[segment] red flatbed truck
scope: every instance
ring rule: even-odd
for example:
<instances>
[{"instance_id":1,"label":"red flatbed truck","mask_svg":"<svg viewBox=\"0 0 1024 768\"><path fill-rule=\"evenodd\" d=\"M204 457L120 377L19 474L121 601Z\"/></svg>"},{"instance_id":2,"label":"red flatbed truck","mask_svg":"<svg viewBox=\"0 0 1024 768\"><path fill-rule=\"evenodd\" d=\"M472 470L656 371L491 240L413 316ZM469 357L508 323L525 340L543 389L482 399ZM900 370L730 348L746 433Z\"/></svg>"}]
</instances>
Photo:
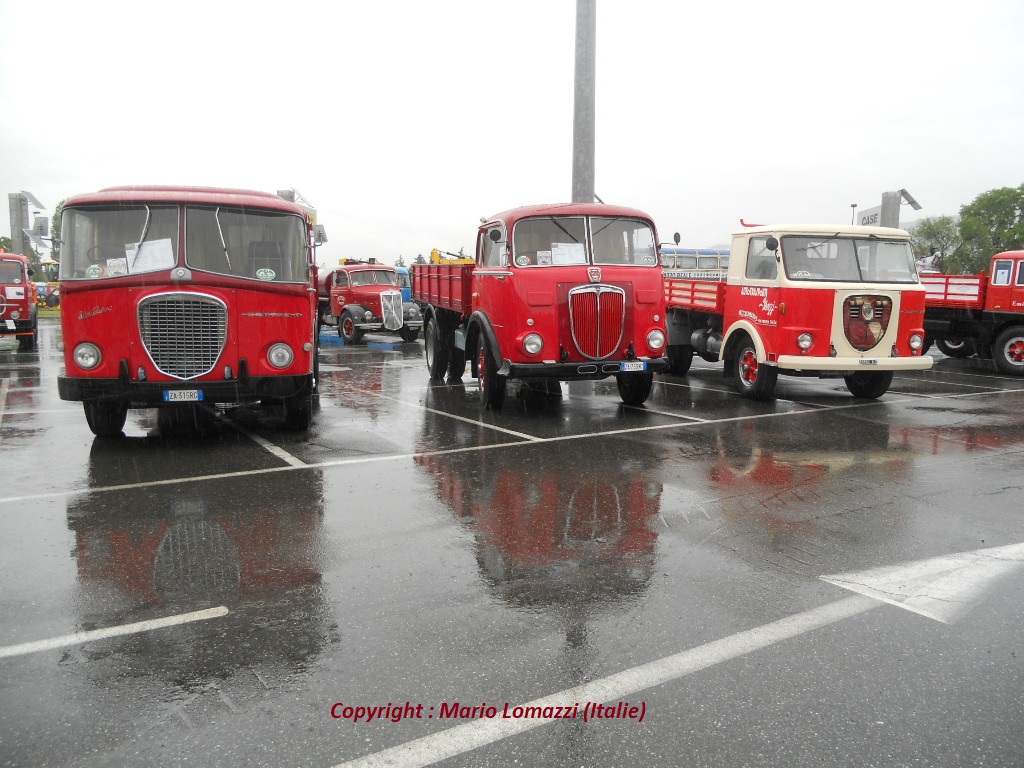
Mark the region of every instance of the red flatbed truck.
<instances>
[{"instance_id":1,"label":"red flatbed truck","mask_svg":"<svg viewBox=\"0 0 1024 768\"><path fill-rule=\"evenodd\" d=\"M928 369L933 362L923 354L924 291L917 274L908 234L901 230L875 227L794 225L748 227L734 235L727 263L702 269L664 268L669 337L668 356L676 376L686 374L695 353L710 362L724 361L725 371L741 394L756 401L773 399L778 375L842 377L855 398L878 398L888 390L895 371Z\"/></svg>"},{"instance_id":2,"label":"red flatbed truck","mask_svg":"<svg viewBox=\"0 0 1024 768\"><path fill-rule=\"evenodd\" d=\"M141 186L110 188L69 198L63 207L60 271L65 372L57 378L60 399L82 402L89 427L98 437L120 434L128 409L261 402L281 411L287 427L304 430L310 423L316 375L317 340L314 335L317 305L316 266L312 253L323 232L307 209L275 195L247 190L197 187Z\"/></svg>"},{"instance_id":3,"label":"red flatbed truck","mask_svg":"<svg viewBox=\"0 0 1024 768\"><path fill-rule=\"evenodd\" d=\"M424 339L426 360L431 378L461 377L469 358L472 374L479 380L483 404L498 410L504 401L507 381L514 378L550 389L562 380L592 380L614 376L622 402L636 406L648 400L654 374L669 367L662 355L665 343L665 310L655 225L648 215L628 207L592 204L558 204L522 207L491 216L478 228L475 264L421 264L414 267L414 298L424 305Z\"/></svg>"},{"instance_id":4,"label":"red flatbed truck","mask_svg":"<svg viewBox=\"0 0 1024 768\"><path fill-rule=\"evenodd\" d=\"M968 357L976 351L984 358L993 358L1000 372L1015 375L1024 375L1024 250L1001 252L992 258L989 272L971 276L932 274L922 275L921 280L927 290L925 319L926 343L934 341L942 352L952 357Z\"/></svg>"},{"instance_id":5,"label":"red flatbed truck","mask_svg":"<svg viewBox=\"0 0 1024 768\"><path fill-rule=\"evenodd\" d=\"M6 252L0 249L0 336L10 335L18 339L19 351L32 351L37 347L38 323L36 297L36 285L31 280L33 273L25 256Z\"/></svg>"}]
</instances>

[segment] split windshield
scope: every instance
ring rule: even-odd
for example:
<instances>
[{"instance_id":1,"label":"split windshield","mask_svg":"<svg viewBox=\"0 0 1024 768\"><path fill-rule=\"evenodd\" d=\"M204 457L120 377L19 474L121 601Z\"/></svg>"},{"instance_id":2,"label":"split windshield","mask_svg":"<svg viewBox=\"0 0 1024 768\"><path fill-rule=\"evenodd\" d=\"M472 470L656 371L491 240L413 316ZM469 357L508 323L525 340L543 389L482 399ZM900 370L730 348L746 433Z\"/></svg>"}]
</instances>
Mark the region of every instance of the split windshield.
<instances>
[{"instance_id":1,"label":"split windshield","mask_svg":"<svg viewBox=\"0 0 1024 768\"><path fill-rule=\"evenodd\" d=\"M361 270L350 272L351 283L353 287L372 285L383 285L398 286L398 278L397 273L388 270L376 269L370 270Z\"/></svg>"},{"instance_id":2,"label":"split windshield","mask_svg":"<svg viewBox=\"0 0 1024 768\"><path fill-rule=\"evenodd\" d=\"M273 282L306 282L308 278L306 259L306 234L303 219L293 214L238 208L185 206L185 264L192 269L230 276ZM123 205L65 209L63 216L60 278L94 280L167 270L177 266L179 250L179 205Z\"/></svg>"},{"instance_id":3,"label":"split windshield","mask_svg":"<svg viewBox=\"0 0 1024 768\"><path fill-rule=\"evenodd\" d=\"M619 217L597 217L567 216L563 217L540 217L521 220L515 226L513 236L513 263L518 266L563 266L592 264L609 265L658 266L653 229L648 222L638 219Z\"/></svg>"},{"instance_id":4,"label":"split windshield","mask_svg":"<svg viewBox=\"0 0 1024 768\"><path fill-rule=\"evenodd\" d=\"M0 284L20 284L22 281L22 263L11 260L0 260Z\"/></svg>"},{"instance_id":5,"label":"split windshield","mask_svg":"<svg viewBox=\"0 0 1024 768\"><path fill-rule=\"evenodd\" d=\"M787 276L790 280L809 281L879 282L892 283L918 283L918 278L912 249L909 241L874 238L785 236L781 240L782 258Z\"/></svg>"}]
</instances>

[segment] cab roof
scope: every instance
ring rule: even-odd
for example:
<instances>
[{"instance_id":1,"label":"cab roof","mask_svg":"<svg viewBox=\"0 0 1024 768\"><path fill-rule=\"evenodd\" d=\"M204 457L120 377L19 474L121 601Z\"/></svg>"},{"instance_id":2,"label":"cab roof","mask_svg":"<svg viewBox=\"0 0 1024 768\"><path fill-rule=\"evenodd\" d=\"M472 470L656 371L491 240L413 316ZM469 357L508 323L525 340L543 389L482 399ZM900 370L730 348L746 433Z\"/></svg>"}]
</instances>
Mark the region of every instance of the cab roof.
<instances>
[{"instance_id":1,"label":"cab roof","mask_svg":"<svg viewBox=\"0 0 1024 768\"><path fill-rule=\"evenodd\" d=\"M274 209L285 212L303 214L302 208L271 193L259 191L233 188L161 185L111 186L95 192L76 195L67 199L64 204L64 208L85 205L137 203L185 203Z\"/></svg>"},{"instance_id":2,"label":"cab roof","mask_svg":"<svg viewBox=\"0 0 1024 768\"><path fill-rule=\"evenodd\" d=\"M523 218L541 216L593 216L638 218L651 220L650 216L646 213L637 209L622 206L593 203L561 203L557 204L539 204L520 207L501 212L486 218L483 222L490 223L503 221L508 228Z\"/></svg>"},{"instance_id":3,"label":"cab roof","mask_svg":"<svg viewBox=\"0 0 1024 768\"><path fill-rule=\"evenodd\" d=\"M828 237L839 235L868 237L873 236L881 238L908 238L909 234L906 230L886 227L833 224L783 224L779 225L761 225L745 228L732 234L735 236L764 234L785 235L789 234L798 235L814 235Z\"/></svg>"}]
</instances>

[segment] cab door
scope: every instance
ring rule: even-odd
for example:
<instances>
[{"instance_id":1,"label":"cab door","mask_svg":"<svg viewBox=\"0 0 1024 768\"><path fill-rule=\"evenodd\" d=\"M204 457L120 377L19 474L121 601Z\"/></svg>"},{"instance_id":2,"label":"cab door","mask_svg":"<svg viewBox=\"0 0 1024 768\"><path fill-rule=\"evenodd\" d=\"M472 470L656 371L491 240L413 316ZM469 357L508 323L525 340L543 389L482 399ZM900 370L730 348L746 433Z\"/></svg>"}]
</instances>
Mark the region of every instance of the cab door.
<instances>
[{"instance_id":1,"label":"cab door","mask_svg":"<svg viewBox=\"0 0 1024 768\"><path fill-rule=\"evenodd\" d=\"M1009 258L1000 257L993 260L989 284L986 296L985 309L992 311L1011 311L1011 299L1022 300L1020 295L1024 290L1024 285L1015 284L1020 278L1020 261Z\"/></svg>"}]
</instances>

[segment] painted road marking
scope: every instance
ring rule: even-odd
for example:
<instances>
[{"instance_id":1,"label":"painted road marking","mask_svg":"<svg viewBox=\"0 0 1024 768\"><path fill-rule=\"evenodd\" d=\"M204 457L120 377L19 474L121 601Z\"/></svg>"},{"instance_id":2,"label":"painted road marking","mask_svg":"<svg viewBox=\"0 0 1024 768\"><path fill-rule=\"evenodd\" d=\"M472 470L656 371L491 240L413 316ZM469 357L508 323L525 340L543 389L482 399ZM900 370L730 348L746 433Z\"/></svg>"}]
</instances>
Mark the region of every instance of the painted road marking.
<instances>
[{"instance_id":1,"label":"painted road marking","mask_svg":"<svg viewBox=\"0 0 1024 768\"><path fill-rule=\"evenodd\" d=\"M225 606L144 621L130 624L80 632L39 641L29 642L10 646L0 647L0 658L26 654L90 642L111 637L139 633L172 626L217 618L228 614L229 610Z\"/></svg>"},{"instance_id":2,"label":"painted road marking","mask_svg":"<svg viewBox=\"0 0 1024 768\"><path fill-rule=\"evenodd\" d=\"M880 567L861 572L837 574L819 577L824 581L945 623L953 623L975 604L992 581L1024 565L1024 542L1013 545L990 548L922 560L902 565Z\"/></svg>"},{"instance_id":3,"label":"painted road marking","mask_svg":"<svg viewBox=\"0 0 1024 768\"><path fill-rule=\"evenodd\" d=\"M206 407L207 411L241 434L245 436L270 453L295 468L304 468L309 466L304 462L283 449L260 436L246 429L212 407Z\"/></svg>"},{"instance_id":4,"label":"painted road marking","mask_svg":"<svg viewBox=\"0 0 1024 768\"><path fill-rule=\"evenodd\" d=\"M9 381L6 377L0 380L0 427L2 425L5 409L6 399L9 386Z\"/></svg>"}]
</instances>

